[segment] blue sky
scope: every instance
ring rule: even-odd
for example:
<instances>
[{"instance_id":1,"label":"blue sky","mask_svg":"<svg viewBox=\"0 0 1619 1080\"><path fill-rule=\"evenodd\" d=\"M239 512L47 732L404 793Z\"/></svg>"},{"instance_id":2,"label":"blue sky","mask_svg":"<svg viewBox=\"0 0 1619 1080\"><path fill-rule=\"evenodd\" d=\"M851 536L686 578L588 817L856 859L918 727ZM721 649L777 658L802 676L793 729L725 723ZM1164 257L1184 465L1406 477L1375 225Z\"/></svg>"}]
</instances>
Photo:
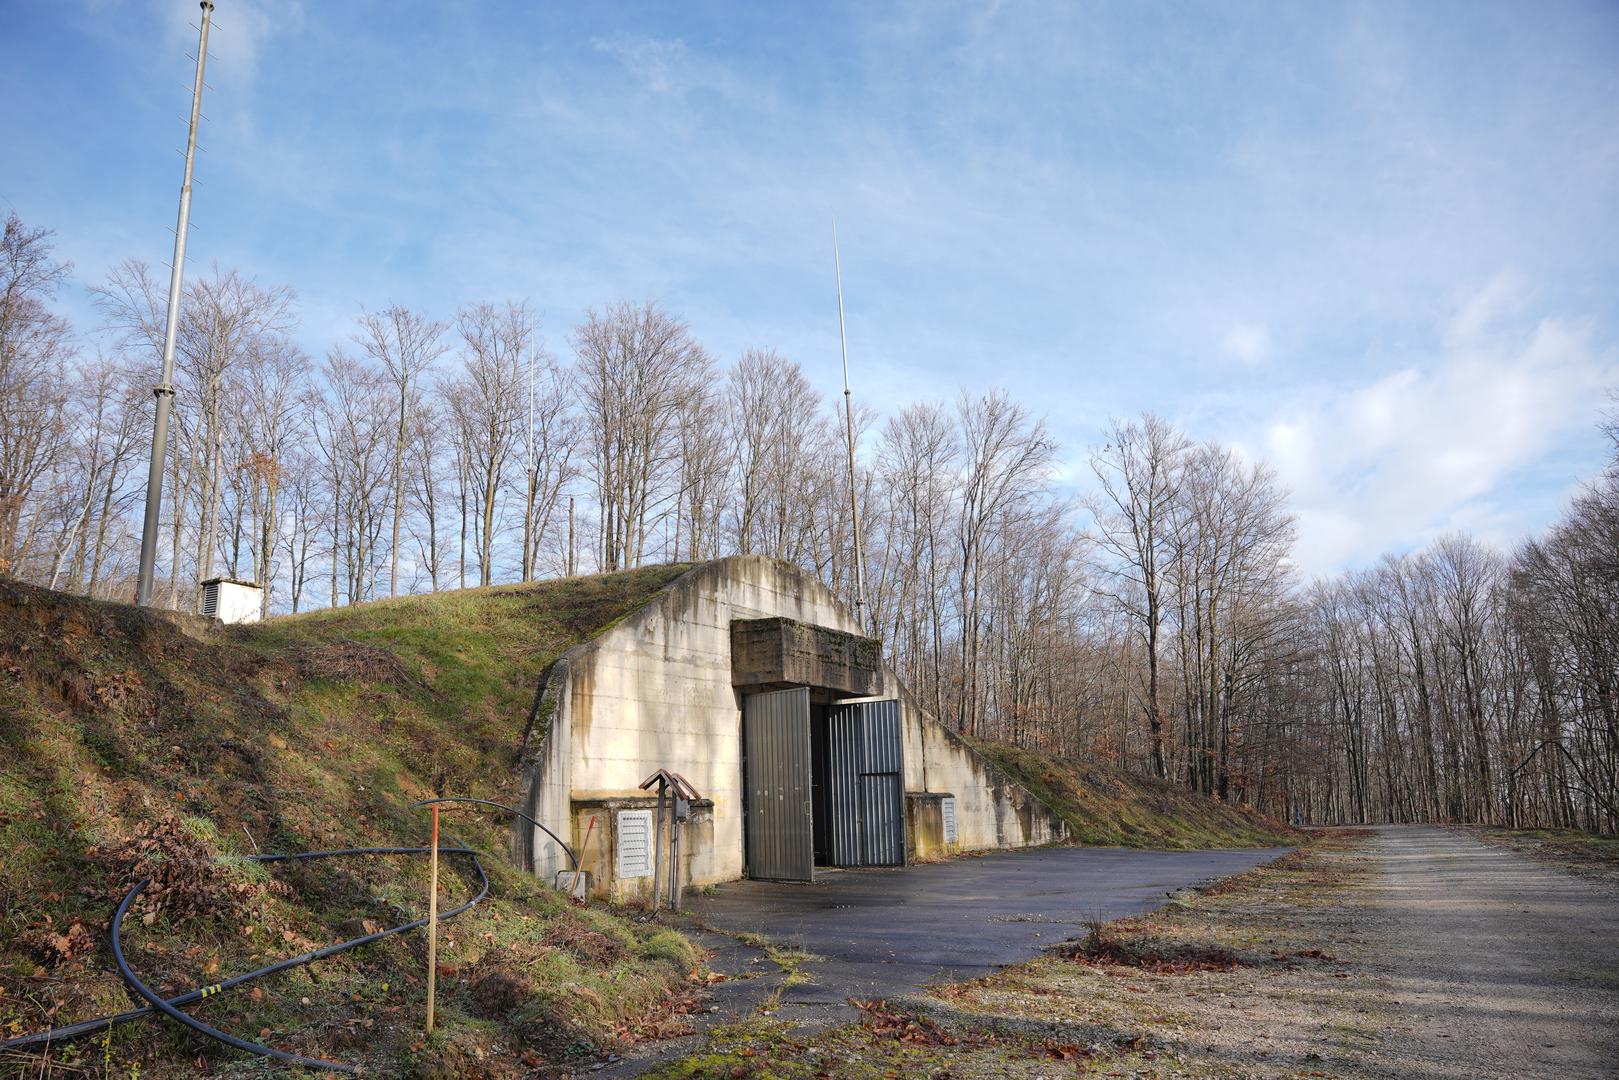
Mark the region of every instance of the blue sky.
<instances>
[{"instance_id":1,"label":"blue sky","mask_svg":"<svg viewBox=\"0 0 1619 1080\"><path fill-rule=\"evenodd\" d=\"M190 256L299 289L303 342L316 355L345 338L360 307L402 302L444 317L466 301L528 296L556 353L587 305L651 296L680 314L722 360L756 344L793 356L830 396L841 388L828 219L839 216L857 396L883 412L915 399L1003 387L1045 414L1064 445L1066 478L1082 488L1087 448L1109 418L1150 410L1272 462L1293 491L1305 574L1331 572L1463 527L1504 546L1543 526L1605 459L1596 423L1619 371L1619 4L1252 4L750 4L308 3L218 0ZM130 256L166 263L179 178L197 5L189 0L0 0L0 205L52 230L83 281ZM89 304L71 290L62 305L88 326Z\"/></svg>"}]
</instances>

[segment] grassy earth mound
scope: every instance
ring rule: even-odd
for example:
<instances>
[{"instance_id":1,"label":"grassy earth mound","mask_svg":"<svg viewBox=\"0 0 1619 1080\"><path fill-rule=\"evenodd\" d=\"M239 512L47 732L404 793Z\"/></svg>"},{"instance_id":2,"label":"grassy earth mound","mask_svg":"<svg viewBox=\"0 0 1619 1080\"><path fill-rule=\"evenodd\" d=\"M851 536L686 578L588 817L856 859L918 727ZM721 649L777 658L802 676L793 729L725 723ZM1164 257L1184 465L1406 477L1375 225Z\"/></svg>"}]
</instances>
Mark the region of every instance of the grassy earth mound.
<instances>
[{"instance_id":1,"label":"grassy earth mound","mask_svg":"<svg viewBox=\"0 0 1619 1080\"><path fill-rule=\"evenodd\" d=\"M1186 850L1212 848L1284 846L1301 843L1303 833L1251 808L1205 796L1174 784L1137 775L1107 766L1061 757L987 740L969 740L976 750L1054 810L1068 824L1071 841L1083 845Z\"/></svg>"},{"instance_id":2,"label":"grassy earth mound","mask_svg":"<svg viewBox=\"0 0 1619 1080\"><path fill-rule=\"evenodd\" d=\"M439 793L514 801L518 756L544 674L557 656L640 607L687 567L671 566L596 577L405 598L226 629L0 581L0 1038L136 1007L115 972L105 934L116 901L139 876L154 881L124 925L130 962L151 984L174 994L320 946L423 915L428 870L424 856L371 857L266 866L243 858L250 853L426 843L427 816L410 804ZM560 1073L642 1036L677 1031L694 997L695 953L681 936L598 909L572 909L559 894L507 864L508 822L459 808L444 813L445 833L485 852L493 898L442 928L437 1031L422 1036L424 936L410 932L207 998L189 1010L213 1026L290 1051L360 1064L372 1075L490 1077ZM262 1062L150 1018L41 1054L0 1054L0 1075L141 1077L284 1074ZM476 886L465 858L446 857L444 906L461 903Z\"/></svg>"}]
</instances>

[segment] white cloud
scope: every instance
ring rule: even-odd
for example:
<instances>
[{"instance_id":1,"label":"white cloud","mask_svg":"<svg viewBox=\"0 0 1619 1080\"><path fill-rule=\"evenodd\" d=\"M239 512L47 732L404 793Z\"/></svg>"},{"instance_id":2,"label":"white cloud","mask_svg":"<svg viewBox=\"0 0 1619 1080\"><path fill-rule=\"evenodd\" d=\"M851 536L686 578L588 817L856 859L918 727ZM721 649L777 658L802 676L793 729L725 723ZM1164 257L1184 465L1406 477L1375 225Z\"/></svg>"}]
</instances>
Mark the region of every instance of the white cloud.
<instances>
[{"instance_id":1,"label":"white cloud","mask_svg":"<svg viewBox=\"0 0 1619 1080\"><path fill-rule=\"evenodd\" d=\"M1450 529L1482 529L1498 542L1509 543L1531 526L1504 489L1521 473L1543 463L1547 455L1592 428L1607 388L1619 378L1619 356L1598 344L1591 325L1547 316L1527 325L1508 318L1530 301L1521 279L1503 274L1468 296L1438 329L1434 362L1406 366L1359 385L1339 384L1279 410L1264 423L1258 445L1244 447L1245 452L1269 459L1292 490L1300 522L1299 562L1306 574L1325 573L1422 542Z\"/></svg>"},{"instance_id":2,"label":"white cloud","mask_svg":"<svg viewBox=\"0 0 1619 1080\"><path fill-rule=\"evenodd\" d=\"M654 93L665 94L677 89L685 82L681 71L687 66L687 50L682 40L662 40L642 35L619 34L607 39L596 38L592 43L596 50L612 57Z\"/></svg>"},{"instance_id":3,"label":"white cloud","mask_svg":"<svg viewBox=\"0 0 1619 1080\"><path fill-rule=\"evenodd\" d=\"M1256 366L1262 363L1269 357L1271 349L1271 339L1269 327L1262 323L1239 322L1230 327L1223 338L1222 347L1225 354L1245 366Z\"/></svg>"},{"instance_id":4,"label":"white cloud","mask_svg":"<svg viewBox=\"0 0 1619 1080\"><path fill-rule=\"evenodd\" d=\"M613 59L645 90L679 101L692 92L708 93L731 104L742 104L752 108L765 107L773 100L768 88L757 81L744 78L725 60L691 48L680 38L660 38L642 34L620 32L610 36L593 38L591 44L596 51Z\"/></svg>"}]
</instances>

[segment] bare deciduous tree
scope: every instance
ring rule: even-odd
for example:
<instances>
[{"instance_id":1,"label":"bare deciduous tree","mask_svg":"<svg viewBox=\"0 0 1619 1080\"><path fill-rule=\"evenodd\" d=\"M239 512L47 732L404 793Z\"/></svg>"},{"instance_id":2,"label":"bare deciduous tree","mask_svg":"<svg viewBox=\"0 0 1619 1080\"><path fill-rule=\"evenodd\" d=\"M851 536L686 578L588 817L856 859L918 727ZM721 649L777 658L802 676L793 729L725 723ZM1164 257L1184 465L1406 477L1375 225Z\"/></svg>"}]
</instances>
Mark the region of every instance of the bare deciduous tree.
<instances>
[{"instance_id":1,"label":"bare deciduous tree","mask_svg":"<svg viewBox=\"0 0 1619 1080\"><path fill-rule=\"evenodd\" d=\"M964 474L958 506L959 586L961 641L961 690L956 724L963 730L973 730L979 711L979 639L981 632L981 594L987 554L994 538L1020 526L1030 509L1032 496L1044 487L1056 447L1048 436L1043 421L1032 418L1024 408L999 392L975 399L962 395L957 406L962 432Z\"/></svg>"},{"instance_id":2,"label":"bare deciduous tree","mask_svg":"<svg viewBox=\"0 0 1619 1080\"><path fill-rule=\"evenodd\" d=\"M410 422L410 409L421 377L449 348L442 341L447 326L396 304L381 311L362 314L354 339L368 357L381 364L394 385L397 403L396 422L392 443L391 489L392 527L389 596L397 595L401 525L403 512L404 462Z\"/></svg>"},{"instance_id":3,"label":"bare deciduous tree","mask_svg":"<svg viewBox=\"0 0 1619 1080\"><path fill-rule=\"evenodd\" d=\"M510 303L501 309L487 303L465 308L457 317L457 327L463 342L463 373L445 382L441 391L453 420L451 430L477 502L474 520L480 585L492 584L494 576L494 549L503 474L512 455L522 447L527 398L527 366L534 328L525 306Z\"/></svg>"},{"instance_id":4,"label":"bare deciduous tree","mask_svg":"<svg viewBox=\"0 0 1619 1080\"><path fill-rule=\"evenodd\" d=\"M1113 423L1103 447L1091 456L1091 466L1100 487L1090 501L1096 540L1108 557L1109 578L1118 584L1108 594L1137 628L1146 665L1146 683L1141 703L1150 731L1152 768L1159 777L1168 777L1164 748L1165 732L1160 669L1164 620L1164 573L1175 557L1172 517L1179 490L1180 476L1189 447L1185 438L1162 419L1147 413L1139 422Z\"/></svg>"},{"instance_id":5,"label":"bare deciduous tree","mask_svg":"<svg viewBox=\"0 0 1619 1080\"><path fill-rule=\"evenodd\" d=\"M670 475L679 458L678 427L685 403L711 379L711 362L689 333L685 324L649 302L641 305L620 302L599 313L593 310L573 333L584 434L592 452L587 468L601 514L598 563L603 571L641 564L648 532L661 508L666 510L679 477Z\"/></svg>"},{"instance_id":6,"label":"bare deciduous tree","mask_svg":"<svg viewBox=\"0 0 1619 1080\"><path fill-rule=\"evenodd\" d=\"M27 228L14 212L7 215L0 239L0 575L16 575L31 556L36 541L26 510L30 499L54 465L63 448L69 350L67 323L50 312L47 304L69 267L53 258L48 230Z\"/></svg>"}]
</instances>

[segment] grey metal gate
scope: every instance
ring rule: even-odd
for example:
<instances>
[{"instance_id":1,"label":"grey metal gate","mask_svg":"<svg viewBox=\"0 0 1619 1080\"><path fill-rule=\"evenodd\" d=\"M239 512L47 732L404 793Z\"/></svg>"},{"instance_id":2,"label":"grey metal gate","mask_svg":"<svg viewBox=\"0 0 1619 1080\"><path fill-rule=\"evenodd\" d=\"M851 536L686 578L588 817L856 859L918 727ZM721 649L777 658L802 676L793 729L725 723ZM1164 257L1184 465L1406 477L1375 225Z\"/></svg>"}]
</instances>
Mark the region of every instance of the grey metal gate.
<instances>
[{"instance_id":1,"label":"grey metal gate","mask_svg":"<svg viewBox=\"0 0 1619 1080\"><path fill-rule=\"evenodd\" d=\"M809 693L807 687L745 696L743 700L743 736L747 873L754 878L811 882L814 865L811 772Z\"/></svg>"},{"instance_id":2,"label":"grey metal gate","mask_svg":"<svg viewBox=\"0 0 1619 1080\"><path fill-rule=\"evenodd\" d=\"M838 866L897 866L905 864L905 840L902 737L898 701L890 700L837 706L828 712L826 768L830 862Z\"/></svg>"}]
</instances>

